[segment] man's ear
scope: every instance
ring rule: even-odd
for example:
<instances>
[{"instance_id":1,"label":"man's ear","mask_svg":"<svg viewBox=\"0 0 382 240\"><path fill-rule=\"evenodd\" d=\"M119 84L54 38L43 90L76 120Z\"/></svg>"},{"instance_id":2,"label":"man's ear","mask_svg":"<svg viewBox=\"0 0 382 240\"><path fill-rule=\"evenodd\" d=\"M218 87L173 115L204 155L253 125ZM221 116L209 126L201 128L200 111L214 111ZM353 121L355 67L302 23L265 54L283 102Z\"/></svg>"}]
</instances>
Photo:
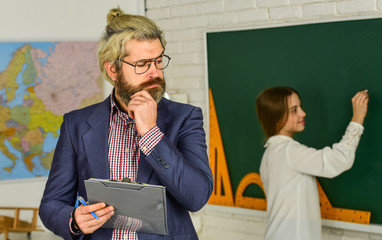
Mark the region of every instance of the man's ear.
<instances>
[{"instance_id":1,"label":"man's ear","mask_svg":"<svg viewBox=\"0 0 382 240\"><path fill-rule=\"evenodd\" d=\"M116 68L115 64L113 64L109 61L105 61L104 63L104 67L105 67L110 78L114 81L118 78L117 77L118 73L116 72Z\"/></svg>"}]
</instances>

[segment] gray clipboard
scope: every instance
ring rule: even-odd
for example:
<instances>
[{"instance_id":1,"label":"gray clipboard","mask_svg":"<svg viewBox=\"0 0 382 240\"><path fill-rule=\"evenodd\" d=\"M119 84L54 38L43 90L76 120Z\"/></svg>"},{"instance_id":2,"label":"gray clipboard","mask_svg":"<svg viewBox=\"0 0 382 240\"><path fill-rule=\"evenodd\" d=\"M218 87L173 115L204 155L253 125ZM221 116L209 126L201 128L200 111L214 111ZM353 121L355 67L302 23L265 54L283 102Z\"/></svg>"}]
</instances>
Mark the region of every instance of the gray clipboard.
<instances>
[{"instance_id":1,"label":"gray clipboard","mask_svg":"<svg viewBox=\"0 0 382 240\"><path fill-rule=\"evenodd\" d=\"M85 185L89 203L92 204L100 202L104 202L108 205L113 205L115 214L102 226L103 228L124 229L132 231L151 233L166 235L168 234L166 203L166 192L164 186L137 183L119 182L102 179L98 179L90 178L89 180L85 180Z\"/></svg>"}]
</instances>

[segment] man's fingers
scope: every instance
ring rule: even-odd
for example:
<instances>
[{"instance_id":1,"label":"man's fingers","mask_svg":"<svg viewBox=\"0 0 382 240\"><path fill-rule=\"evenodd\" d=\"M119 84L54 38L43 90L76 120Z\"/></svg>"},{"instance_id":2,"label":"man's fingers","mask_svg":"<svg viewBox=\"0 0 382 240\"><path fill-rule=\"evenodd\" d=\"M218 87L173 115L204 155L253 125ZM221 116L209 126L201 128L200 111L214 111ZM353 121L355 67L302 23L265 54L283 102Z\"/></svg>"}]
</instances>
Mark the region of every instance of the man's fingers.
<instances>
[{"instance_id":1,"label":"man's fingers","mask_svg":"<svg viewBox=\"0 0 382 240\"><path fill-rule=\"evenodd\" d=\"M87 210L91 212L98 211L96 210L102 209L106 207L106 204L102 202L101 203L97 203L93 204L87 206Z\"/></svg>"},{"instance_id":2,"label":"man's fingers","mask_svg":"<svg viewBox=\"0 0 382 240\"><path fill-rule=\"evenodd\" d=\"M141 90L143 91L140 91L136 93L131 96L131 99L138 97L151 98L153 97L145 90Z\"/></svg>"},{"instance_id":3,"label":"man's fingers","mask_svg":"<svg viewBox=\"0 0 382 240\"><path fill-rule=\"evenodd\" d=\"M75 213L76 215L76 220L78 225L83 233L87 234L92 233L104 224L114 213L114 208L111 206L106 207L105 203L96 203L98 204L87 205L89 206L84 206L82 205L77 208ZM93 212L98 216L98 220L90 213ZM78 212L78 217L77 214L77 210Z\"/></svg>"},{"instance_id":4,"label":"man's fingers","mask_svg":"<svg viewBox=\"0 0 382 240\"><path fill-rule=\"evenodd\" d=\"M86 214L96 211L100 209L102 209L106 207L106 204L102 202L101 203L97 203L85 206L83 205L81 205L77 208L76 213L77 211L81 214Z\"/></svg>"},{"instance_id":5,"label":"man's fingers","mask_svg":"<svg viewBox=\"0 0 382 240\"><path fill-rule=\"evenodd\" d=\"M106 215L106 216L110 214L113 215L114 211L114 207L110 206L103 208L99 210L95 211L96 215L100 218Z\"/></svg>"}]
</instances>

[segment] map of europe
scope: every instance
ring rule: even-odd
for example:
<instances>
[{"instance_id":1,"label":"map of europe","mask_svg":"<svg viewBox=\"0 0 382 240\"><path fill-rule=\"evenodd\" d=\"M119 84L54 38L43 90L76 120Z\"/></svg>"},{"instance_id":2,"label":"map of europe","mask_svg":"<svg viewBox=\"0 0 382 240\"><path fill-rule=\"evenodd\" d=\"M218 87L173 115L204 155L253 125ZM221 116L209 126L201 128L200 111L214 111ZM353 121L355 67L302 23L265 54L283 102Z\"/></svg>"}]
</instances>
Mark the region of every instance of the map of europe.
<instances>
[{"instance_id":1,"label":"map of europe","mask_svg":"<svg viewBox=\"0 0 382 240\"><path fill-rule=\"evenodd\" d=\"M97 42L14 42L12 43L0 43L0 180L40 177L48 175L57 141L60 133L60 127L63 120L63 115L71 110L78 109L102 100L103 96L102 78L99 71L96 53Z\"/></svg>"}]
</instances>

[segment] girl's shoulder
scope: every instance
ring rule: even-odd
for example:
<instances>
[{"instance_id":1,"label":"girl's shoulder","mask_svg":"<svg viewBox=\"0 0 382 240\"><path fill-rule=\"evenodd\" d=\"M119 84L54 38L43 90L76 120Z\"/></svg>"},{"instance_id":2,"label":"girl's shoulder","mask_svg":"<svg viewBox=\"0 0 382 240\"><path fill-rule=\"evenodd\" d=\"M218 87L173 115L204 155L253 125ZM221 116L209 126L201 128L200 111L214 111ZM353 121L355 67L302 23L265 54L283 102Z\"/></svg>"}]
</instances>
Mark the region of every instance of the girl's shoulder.
<instances>
[{"instance_id":1,"label":"girl's shoulder","mask_svg":"<svg viewBox=\"0 0 382 240\"><path fill-rule=\"evenodd\" d=\"M297 143L293 138L283 135L276 135L271 137L267 140L267 141L265 145L265 147L267 147L273 145L277 145L283 143L295 142Z\"/></svg>"}]
</instances>

